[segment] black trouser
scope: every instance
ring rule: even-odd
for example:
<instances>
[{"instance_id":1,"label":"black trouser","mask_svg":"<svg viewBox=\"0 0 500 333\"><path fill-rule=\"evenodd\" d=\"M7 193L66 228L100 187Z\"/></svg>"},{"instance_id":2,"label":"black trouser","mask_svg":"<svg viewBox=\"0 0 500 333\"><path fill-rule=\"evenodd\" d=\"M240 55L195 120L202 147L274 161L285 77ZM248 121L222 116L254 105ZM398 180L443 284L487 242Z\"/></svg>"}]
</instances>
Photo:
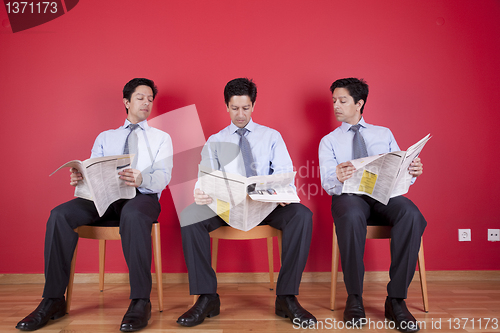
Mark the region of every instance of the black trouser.
<instances>
[{"instance_id":1,"label":"black trouser","mask_svg":"<svg viewBox=\"0 0 500 333\"><path fill-rule=\"evenodd\" d=\"M302 275L308 256L312 233L312 212L302 204L295 203L284 206L277 206L259 225L268 225L283 231L282 244L282 264L277 282L276 295L298 295L299 287ZM211 266L210 243L209 232L227 224L219 216L215 216L212 210L206 205L193 204L184 209L181 215L181 230L184 256L188 270L190 291L192 295L216 293L217 289L216 275ZM195 223L191 221L202 221Z\"/></svg>"},{"instance_id":2,"label":"black trouser","mask_svg":"<svg viewBox=\"0 0 500 333\"><path fill-rule=\"evenodd\" d=\"M414 275L420 246L421 238L427 223L417 207L408 198L401 196L391 198L386 206L366 195L343 194L339 196L333 195L331 210L335 225L341 258L342 269L344 274L344 280L348 294L355 294L362 295L363 289L364 267L363 258L365 246L368 218L381 222L376 224L392 226L390 247L391 251L390 281L387 286L388 296L398 298L406 298L408 288Z\"/></svg>"},{"instance_id":3,"label":"black trouser","mask_svg":"<svg viewBox=\"0 0 500 333\"><path fill-rule=\"evenodd\" d=\"M77 198L62 204L53 209L48 220L46 229L44 258L45 262L45 284L43 298L56 298L63 297L69 281L70 267L73 255L78 239L78 234L73 230L78 226L91 224L103 219L115 219L120 221L120 232L123 252L129 271L129 278L131 289L130 298L149 298L152 284L151 271L151 235L152 223L157 220L160 212L160 205L156 194L143 194L138 191L135 198L119 200L110 205L103 217L99 218L97 211L93 202L85 199Z\"/></svg>"}]
</instances>

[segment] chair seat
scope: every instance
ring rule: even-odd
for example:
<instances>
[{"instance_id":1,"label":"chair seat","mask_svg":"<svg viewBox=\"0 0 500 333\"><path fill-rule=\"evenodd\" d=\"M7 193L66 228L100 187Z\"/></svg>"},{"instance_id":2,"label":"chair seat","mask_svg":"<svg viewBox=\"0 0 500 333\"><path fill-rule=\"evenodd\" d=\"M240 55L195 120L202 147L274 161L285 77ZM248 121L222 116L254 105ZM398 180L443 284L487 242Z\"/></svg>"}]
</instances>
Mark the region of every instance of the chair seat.
<instances>
[{"instance_id":1,"label":"chair seat","mask_svg":"<svg viewBox=\"0 0 500 333\"><path fill-rule=\"evenodd\" d=\"M121 238L119 231L119 220L100 220L100 221L93 223L89 225L84 225L77 228L78 232L80 238L92 239L107 240L120 240ZM153 222L153 226L158 223L157 221Z\"/></svg>"}]
</instances>

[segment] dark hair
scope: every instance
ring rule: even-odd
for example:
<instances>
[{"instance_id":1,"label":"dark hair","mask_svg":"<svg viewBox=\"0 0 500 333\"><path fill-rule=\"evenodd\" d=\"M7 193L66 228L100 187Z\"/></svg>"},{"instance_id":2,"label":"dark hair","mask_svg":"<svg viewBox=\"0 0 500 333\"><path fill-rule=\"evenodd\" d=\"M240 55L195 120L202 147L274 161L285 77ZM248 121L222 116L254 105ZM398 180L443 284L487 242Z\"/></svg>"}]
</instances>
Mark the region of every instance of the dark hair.
<instances>
[{"instance_id":1,"label":"dark hair","mask_svg":"<svg viewBox=\"0 0 500 333\"><path fill-rule=\"evenodd\" d=\"M360 112L362 115L364 107L366 104L369 88L367 84L363 79L351 78L346 78L342 79L339 79L332 83L330 90L332 94L336 88L344 88L348 90L350 95L353 97L355 104L360 100L364 101L363 105L361 108Z\"/></svg>"},{"instance_id":2,"label":"dark hair","mask_svg":"<svg viewBox=\"0 0 500 333\"><path fill-rule=\"evenodd\" d=\"M227 83L224 90L224 95L225 103L227 106L232 96L247 96L251 99L252 105L255 103L257 94L257 88L255 83L251 79L245 78L239 78L231 80Z\"/></svg>"},{"instance_id":3,"label":"dark hair","mask_svg":"<svg viewBox=\"0 0 500 333\"><path fill-rule=\"evenodd\" d=\"M124 86L123 91L123 98L128 100L129 102L130 100L132 95L138 86L143 85L148 86L152 89L153 93L153 101L158 91L157 87L152 80L151 80L144 78L135 78L131 80ZM128 113L128 108L127 110L127 115Z\"/></svg>"}]
</instances>

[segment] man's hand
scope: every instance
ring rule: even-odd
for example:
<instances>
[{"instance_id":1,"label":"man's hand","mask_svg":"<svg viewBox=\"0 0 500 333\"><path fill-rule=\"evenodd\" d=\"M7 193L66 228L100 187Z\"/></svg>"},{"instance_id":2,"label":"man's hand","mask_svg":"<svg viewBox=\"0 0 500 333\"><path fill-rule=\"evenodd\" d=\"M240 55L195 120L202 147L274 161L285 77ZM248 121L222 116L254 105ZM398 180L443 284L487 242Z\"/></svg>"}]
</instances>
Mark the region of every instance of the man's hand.
<instances>
[{"instance_id":1,"label":"man's hand","mask_svg":"<svg viewBox=\"0 0 500 333\"><path fill-rule=\"evenodd\" d=\"M337 179L342 183L346 180L350 178L352 176L356 169L354 167L351 162L344 162L339 164L338 164L336 168Z\"/></svg>"},{"instance_id":2,"label":"man's hand","mask_svg":"<svg viewBox=\"0 0 500 333\"><path fill-rule=\"evenodd\" d=\"M289 205L291 203L279 203L280 205L284 207L285 206Z\"/></svg>"},{"instance_id":3,"label":"man's hand","mask_svg":"<svg viewBox=\"0 0 500 333\"><path fill-rule=\"evenodd\" d=\"M204 193L201 189L195 189L194 195L194 199L196 204L201 205L209 204L212 202L212 198L208 195Z\"/></svg>"},{"instance_id":4,"label":"man's hand","mask_svg":"<svg viewBox=\"0 0 500 333\"><path fill-rule=\"evenodd\" d=\"M70 185L73 186L77 186L78 182L78 181L83 180L83 177L81 173L75 168L71 168L70 171L71 172L70 177Z\"/></svg>"},{"instance_id":5,"label":"man's hand","mask_svg":"<svg viewBox=\"0 0 500 333\"><path fill-rule=\"evenodd\" d=\"M421 159L418 157L416 157L412 162L409 167L408 169L410 174L415 177L416 177L420 176L423 172L423 164L421 163Z\"/></svg>"},{"instance_id":6,"label":"man's hand","mask_svg":"<svg viewBox=\"0 0 500 333\"><path fill-rule=\"evenodd\" d=\"M127 186L139 187L142 183L142 175L140 171L136 169L125 169L117 173L120 175L120 179L124 180Z\"/></svg>"}]
</instances>

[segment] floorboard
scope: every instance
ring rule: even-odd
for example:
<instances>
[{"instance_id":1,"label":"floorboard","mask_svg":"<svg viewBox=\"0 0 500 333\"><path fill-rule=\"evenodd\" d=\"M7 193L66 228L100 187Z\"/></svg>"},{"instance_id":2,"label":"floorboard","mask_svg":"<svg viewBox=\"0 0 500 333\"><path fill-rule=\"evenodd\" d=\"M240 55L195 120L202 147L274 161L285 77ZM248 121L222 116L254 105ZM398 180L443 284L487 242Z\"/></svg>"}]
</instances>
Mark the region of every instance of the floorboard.
<instances>
[{"instance_id":1,"label":"floorboard","mask_svg":"<svg viewBox=\"0 0 500 333\"><path fill-rule=\"evenodd\" d=\"M275 296L266 283L219 283L219 292L221 299L221 314L213 318L207 318L203 324L193 328L180 327L175 320L192 305L193 297L189 295L187 283L179 284L164 284L164 311L160 313L157 306L156 292L153 286L152 297L153 312L148 327L140 332L225 332L310 332L312 329L299 329L288 320L274 315L274 306ZM477 281L428 281L429 301L430 312L424 314L419 284L414 282L410 287L407 303L409 309L422 324L422 332L500 332L500 281ZM51 322L39 332L76 333L119 332L119 325L129 303L128 297L129 287L126 283L106 284L104 292L99 292L97 283L81 283L74 286L74 296L70 313L62 318ZM330 283L302 283L299 298L300 303L317 317L320 322L315 328L321 331L331 331L335 329L349 331L340 322L347 297L343 283L338 283L338 295L335 312L329 309ZM17 322L33 310L41 300L42 284L0 284L0 332L16 332L15 326ZM364 303L367 315L372 325L364 328L363 332L397 332L388 327L384 320L385 282L365 282Z\"/></svg>"}]
</instances>

